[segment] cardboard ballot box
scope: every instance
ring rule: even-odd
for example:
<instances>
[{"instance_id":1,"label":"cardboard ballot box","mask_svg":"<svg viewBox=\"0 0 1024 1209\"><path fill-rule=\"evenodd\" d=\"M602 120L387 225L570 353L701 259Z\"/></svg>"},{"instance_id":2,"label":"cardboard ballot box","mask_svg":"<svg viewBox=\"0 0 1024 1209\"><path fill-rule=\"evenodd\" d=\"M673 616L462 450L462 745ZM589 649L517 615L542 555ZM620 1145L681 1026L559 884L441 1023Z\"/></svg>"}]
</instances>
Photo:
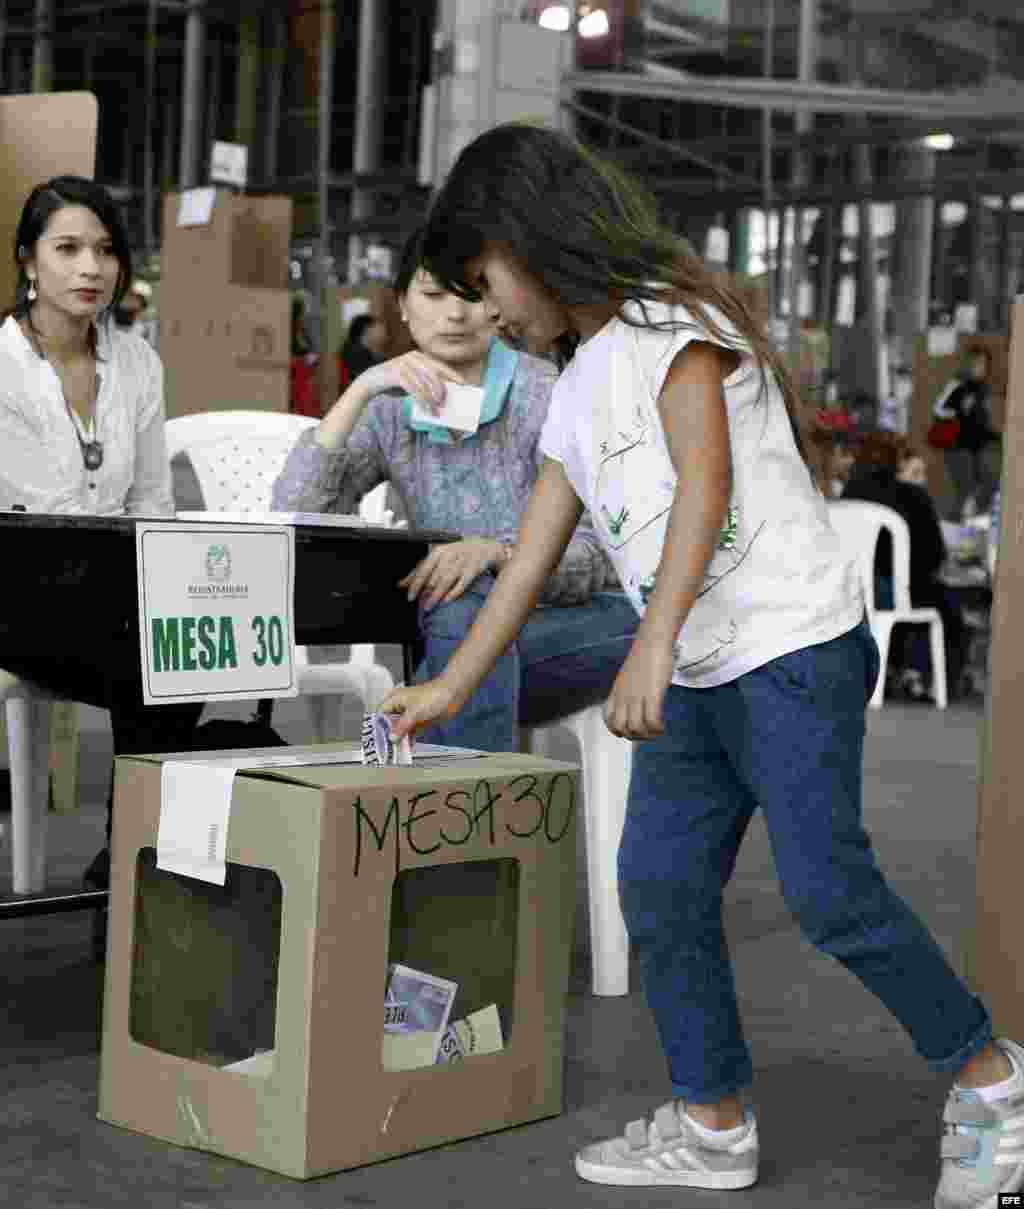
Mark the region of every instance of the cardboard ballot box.
<instances>
[{"instance_id":1,"label":"cardboard ballot box","mask_svg":"<svg viewBox=\"0 0 1024 1209\"><path fill-rule=\"evenodd\" d=\"M209 190L214 200L206 221L182 224L182 194L169 194L164 197L162 230L159 349L165 370L165 396L167 417L234 408L287 411L289 404L291 333L291 300L288 285L292 203L287 196L241 197L226 189Z\"/></svg>"},{"instance_id":2,"label":"cardboard ballot box","mask_svg":"<svg viewBox=\"0 0 1024 1209\"><path fill-rule=\"evenodd\" d=\"M563 1019L575 901L577 770L569 765L512 754L396 767L327 764L237 772L232 789L223 887L156 868L163 757L119 758L116 771L111 903L99 1103L100 1119L172 1142L233 1157L298 1178L312 1177L557 1114L561 1110ZM386 1071L382 1057L386 972L393 961L459 984L450 1020L497 1008L504 1048L450 1064ZM337 751L328 745L288 753Z\"/></svg>"}]
</instances>

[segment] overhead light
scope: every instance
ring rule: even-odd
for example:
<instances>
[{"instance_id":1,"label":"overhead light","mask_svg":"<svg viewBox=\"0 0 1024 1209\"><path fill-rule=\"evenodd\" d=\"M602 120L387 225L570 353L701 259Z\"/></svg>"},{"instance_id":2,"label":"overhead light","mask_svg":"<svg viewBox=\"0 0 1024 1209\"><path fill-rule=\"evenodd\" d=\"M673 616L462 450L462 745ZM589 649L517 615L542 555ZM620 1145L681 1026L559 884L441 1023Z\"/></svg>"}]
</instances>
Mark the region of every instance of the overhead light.
<instances>
[{"instance_id":1,"label":"overhead light","mask_svg":"<svg viewBox=\"0 0 1024 1209\"><path fill-rule=\"evenodd\" d=\"M968 211L967 205L959 201L952 201L941 204L940 219L943 226L951 227L959 225L965 221Z\"/></svg>"},{"instance_id":2,"label":"overhead light","mask_svg":"<svg viewBox=\"0 0 1024 1209\"><path fill-rule=\"evenodd\" d=\"M579 35L585 38L599 37L608 34L610 27L607 13L602 7L591 11L580 18L578 25Z\"/></svg>"},{"instance_id":3,"label":"overhead light","mask_svg":"<svg viewBox=\"0 0 1024 1209\"><path fill-rule=\"evenodd\" d=\"M955 143L954 135L947 133L936 133L925 136L922 140L922 144L928 148L937 151L948 151L952 149Z\"/></svg>"},{"instance_id":4,"label":"overhead light","mask_svg":"<svg viewBox=\"0 0 1024 1209\"><path fill-rule=\"evenodd\" d=\"M538 20L539 25L546 29L561 32L567 31L570 27L571 15L569 7L563 4L549 5L542 11Z\"/></svg>"}]
</instances>

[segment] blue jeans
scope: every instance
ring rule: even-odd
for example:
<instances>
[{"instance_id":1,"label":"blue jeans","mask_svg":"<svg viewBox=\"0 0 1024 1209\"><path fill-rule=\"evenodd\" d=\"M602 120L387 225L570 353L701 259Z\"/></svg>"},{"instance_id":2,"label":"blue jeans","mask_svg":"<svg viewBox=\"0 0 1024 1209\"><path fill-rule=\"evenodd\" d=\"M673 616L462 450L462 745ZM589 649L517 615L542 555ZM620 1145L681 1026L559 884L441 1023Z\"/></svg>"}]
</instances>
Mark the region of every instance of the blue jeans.
<instances>
[{"instance_id":1,"label":"blue jeans","mask_svg":"<svg viewBox=\"0 0 1024 1209\"><path fill-rule=\"evenodd\" d=\"M455 718L422 731L420 741L496 751L519 751L518 726L541 725L605 700L629 650L639 618L623 592L599 592L583 605L534 609L521 632L488 677ZM480 576L458 600L420 614L422 656L415 671L416 683L438 676L467 633L485 603L494 581L490 576Z\"/></svg>"},{"instance_id":2,"label":"blue jeans","mask_svg":"<svg viewBox=\"0 0 1024 1209\"><path fill-rule=\"evenodd\" d=\"M839 638L782 656L732 682L706 690L670 686L665 703L665 735L636 745L625 827L619 855L620 895L631 941L639 957L644 987L667 1059L675 1097L709 1104L734 1094L752 1080L751 1060L742 1032L722 918L723 891L733 871L738 849L754 809L762 807L785 900L808 940L837 959L888 1007L934 1070L953 1073L991 1039L991 1023L983 1004L963 985L922 923L883 880L861 820L862 760L866 702L877 676L878 651L865 622Z\"/></svg>"}]
</instances>

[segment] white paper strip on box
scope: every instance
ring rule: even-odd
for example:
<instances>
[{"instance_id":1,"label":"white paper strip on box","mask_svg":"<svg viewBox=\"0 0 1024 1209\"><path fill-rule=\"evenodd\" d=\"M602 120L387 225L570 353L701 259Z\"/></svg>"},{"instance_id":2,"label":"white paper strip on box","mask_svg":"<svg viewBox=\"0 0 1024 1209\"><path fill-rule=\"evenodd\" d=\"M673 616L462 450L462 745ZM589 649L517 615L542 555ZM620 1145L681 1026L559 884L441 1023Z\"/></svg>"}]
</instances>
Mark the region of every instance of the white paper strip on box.
<instances>
[{"instance_id":1,"label":"white paper strip on box","mask_svg":"<svg viewBox=\"0 0 1024 1209\"><path fill-rule=\"evenodd\" d=\"M157 868L223 886L226 880L226 846L235 768L209 763L166 761L161 768L161 804L157 845Z\"/></svg>"}]
</instances>

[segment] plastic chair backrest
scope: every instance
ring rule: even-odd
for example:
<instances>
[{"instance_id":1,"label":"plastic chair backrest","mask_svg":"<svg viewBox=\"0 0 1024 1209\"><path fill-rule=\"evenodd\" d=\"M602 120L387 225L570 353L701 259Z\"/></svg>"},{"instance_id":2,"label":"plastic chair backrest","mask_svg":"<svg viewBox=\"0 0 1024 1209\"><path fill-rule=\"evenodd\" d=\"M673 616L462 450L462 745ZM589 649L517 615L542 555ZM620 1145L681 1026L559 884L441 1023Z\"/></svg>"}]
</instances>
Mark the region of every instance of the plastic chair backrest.
<instances>
[{"instance_id":1,"label":"plastic chair backrest","mask_svg":"<svg viewBox=\"0 0 1024 1209\"><path fill-rule=\"evenodd\" d=\"M893 509L871 502L855 500L836 500L828 503L830 523L847 549L857 552L869 614L875 612L875 581L874 574L875 552L882 529L888 530L892 545L893 591L894 609L898 611L909 610L911 606L909 585L910 567L910 542L909 529L903 517Z\"/></svg>"},{"instance_id":2,"label":"plastic chair backrest","mask_svg":"<svg viewBox=\"0 0 1024 1209\"><path fill-rule=\"evenodd\" d=\"M188 455L200 485L205 510L228 512L266 511L270 507L272 487L290 451L302 432L318 423L315 418L275 412L237 410L194 414L170 419L164 426L169 459L182 452Z\"/></svg>"},{"instance_id":3,"label":"plastic chair backrest","mask_svg":"<svg viewBox=\"0 0 1024 1209\"><path fill-rule=\"evenodd\" d=\"M362 519L369 522L380 524L391 523L392 513L387 507L388 497L388 482L382 482L365 494L360 501L359 508L359 514Z\"/></svg>"}]
</instances>

